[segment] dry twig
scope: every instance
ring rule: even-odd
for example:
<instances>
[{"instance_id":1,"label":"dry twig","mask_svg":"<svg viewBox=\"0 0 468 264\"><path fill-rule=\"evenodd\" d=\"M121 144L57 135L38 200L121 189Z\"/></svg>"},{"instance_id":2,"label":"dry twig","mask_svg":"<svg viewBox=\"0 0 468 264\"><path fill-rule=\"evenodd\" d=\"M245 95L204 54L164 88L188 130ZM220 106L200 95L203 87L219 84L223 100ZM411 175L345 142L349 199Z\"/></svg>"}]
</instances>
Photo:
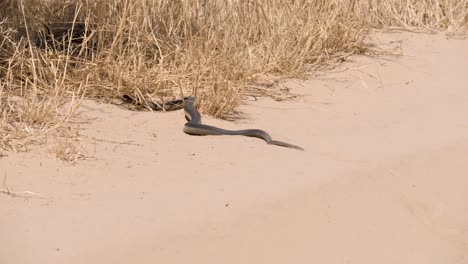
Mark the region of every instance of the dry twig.
<instances>
[{"instance_id":1,"label":"dry twig","mask_svg":"<svg viewBox=\"0 0 468 264\"><path fill-rule=\"evenodd\" d=\"M7 186L6 179L7 181L6 173L4 176L3 183L3 187L4 188L0 189L0 193L3 193L12 197L29 198L37 198L41 199L50 200L50 199L42 195L38 194L34 192L28 191L14 192L16 191L11 190L11 188Z\"/></svg>"}]
</instances>

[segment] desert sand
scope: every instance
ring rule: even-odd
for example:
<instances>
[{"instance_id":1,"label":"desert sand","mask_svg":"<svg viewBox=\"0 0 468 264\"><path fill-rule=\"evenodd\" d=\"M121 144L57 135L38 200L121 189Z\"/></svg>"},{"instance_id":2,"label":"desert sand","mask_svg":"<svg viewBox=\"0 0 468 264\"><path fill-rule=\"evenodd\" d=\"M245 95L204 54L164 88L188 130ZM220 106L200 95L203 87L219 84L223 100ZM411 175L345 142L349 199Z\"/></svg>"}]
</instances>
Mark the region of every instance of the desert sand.
<instances>
[{"instance_id":1,"label":"desert sand","mask_svg":"<svg viewBox=\"0 0 468 264\"><path fill-rule=\"evenodd\" d=\"M18 192L29 191L45 196L26 199L0 193L0 264L45 263L338 263L342 264L405 263L444 263L459 264L468 262L468 39L448 38L442 34L387 33L378 37L380 44L401 45L403 56L374 58L356 57L330 72L313 73L307 80L290 80L280 84L299 96L293 100L278 102L268 98L248 99L240 108L245 118L232 122L203 117L204 123L229 128L263 128L275 138L305 147L304 152L268 145L256 138L218 136L196 137L186 135L181 131L185 122L182 111L162 113L128 111L117 106L86 101L80 111L82 142L86 149L85 158L74 165L62 162L49 153L50 144L28 153L10 153L0 159L0 174L10 189Z\"/></svg>"}]
</instances>

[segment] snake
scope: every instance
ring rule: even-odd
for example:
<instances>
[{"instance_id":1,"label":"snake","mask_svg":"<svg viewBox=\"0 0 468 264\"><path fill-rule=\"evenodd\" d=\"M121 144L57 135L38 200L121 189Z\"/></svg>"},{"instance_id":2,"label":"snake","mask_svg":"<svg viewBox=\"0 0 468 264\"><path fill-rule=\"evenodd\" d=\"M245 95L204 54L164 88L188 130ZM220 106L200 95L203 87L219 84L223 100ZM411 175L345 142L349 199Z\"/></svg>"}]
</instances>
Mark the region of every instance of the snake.
<instances>
[{"instance_id":1,"label":"snake","mask_svg":"<svg viewBox=\"0 0 468 264\"><path fill-rule=\"evenodd\" d=\"M210 135L236 135L259 138L264 140L268 144L304 151L304 148L285 142L274 140L272 138L265 130L258 129L229 130L205 124L202 124L201 115L194 105L195 103L195 99L192 95L184 98L162 103L147 102L146 106L151 109L157 111L171 111L184 108L185 117L187 121L183 128L183 132L189 135L203 136ZM124 99L134 101L136 100L132 97L124 94Z\"/></svg>"}]
</instances>

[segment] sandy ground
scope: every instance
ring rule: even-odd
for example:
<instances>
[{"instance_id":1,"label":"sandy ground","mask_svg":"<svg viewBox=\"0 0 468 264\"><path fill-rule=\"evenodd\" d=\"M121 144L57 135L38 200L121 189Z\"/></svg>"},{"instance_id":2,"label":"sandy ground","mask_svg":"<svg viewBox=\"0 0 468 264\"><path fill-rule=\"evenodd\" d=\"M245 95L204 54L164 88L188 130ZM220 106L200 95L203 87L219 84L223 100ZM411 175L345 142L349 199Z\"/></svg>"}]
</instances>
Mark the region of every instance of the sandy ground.
<instances>
[{"instance_id":1,"label":"sandy ground","mask_svg":"<svg viewBox=\"0 0 468 264\"><path fill-rule=\"evenodd\" d=\"M468 263L468 40L448 39L442 35L421 35L397 33L384 35L385 43L401 44L404 57L375 59L358 57L331 73L322 73L300 83L290 81L282 84L301 96L294 101L278 102L265 98L241 106L246 118L233 123L205 117L203 122L228 128L262 128L270 132L274 138L303 146L307 150L303 152L267 145L259 139L238 137L193 137L183 134L182 127L185 121L181 111L166 113L135 112L124 110L116 106L87 102L81 111L83 142L87 147L87 158L76 165L65 164L43 150L24 154L11 153L0 159L0 173L7 178L7 185L15 191L31 191L46 196L47 200L35 198L26 199L0 194L0 264L38 263L338 263L342 264L363 263Z\"/></svg>"}]
</instances>

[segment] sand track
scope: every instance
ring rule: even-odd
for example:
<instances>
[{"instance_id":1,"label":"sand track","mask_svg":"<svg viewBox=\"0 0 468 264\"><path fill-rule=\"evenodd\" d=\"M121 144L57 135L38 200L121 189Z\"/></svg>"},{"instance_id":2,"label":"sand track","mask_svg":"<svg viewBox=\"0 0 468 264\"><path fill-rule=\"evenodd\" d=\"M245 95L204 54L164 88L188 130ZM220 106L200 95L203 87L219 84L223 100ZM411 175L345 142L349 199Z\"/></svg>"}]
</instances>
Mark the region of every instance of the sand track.
<instances>
[{"instance_id":1,"label":"sand track","mask_svg":"<svg viewBox=\"0 0 468 264\"><path fill-rule=\"evenodd\" d=\"M204 123L225 127L263 128L275 138L303 146L307 151L301 152L267 145L259 139L236 137L191 137L182 133L184 121L182 111L167 113L129 112L115 106L86 102L81 119L94 121L84 125L83 135L103 139L87 146L89 158L72 167L41 153L13 154L0 158L0 173L7 175L8 185L17 191L28 190L47 196L51 200L13 198L0 193L0 263L343 263L468 263L468 82L468 40L448 39L442 35L399 34L380 35L381 42L402 41L404 57L383 59L356 58L341 67L337 73L323 73L300 84L292 81L283 84L302 97L293 102L275 102L266 98L240 107L249 117L234 124L204 117Z\"/></svg>"}]
</instances>

